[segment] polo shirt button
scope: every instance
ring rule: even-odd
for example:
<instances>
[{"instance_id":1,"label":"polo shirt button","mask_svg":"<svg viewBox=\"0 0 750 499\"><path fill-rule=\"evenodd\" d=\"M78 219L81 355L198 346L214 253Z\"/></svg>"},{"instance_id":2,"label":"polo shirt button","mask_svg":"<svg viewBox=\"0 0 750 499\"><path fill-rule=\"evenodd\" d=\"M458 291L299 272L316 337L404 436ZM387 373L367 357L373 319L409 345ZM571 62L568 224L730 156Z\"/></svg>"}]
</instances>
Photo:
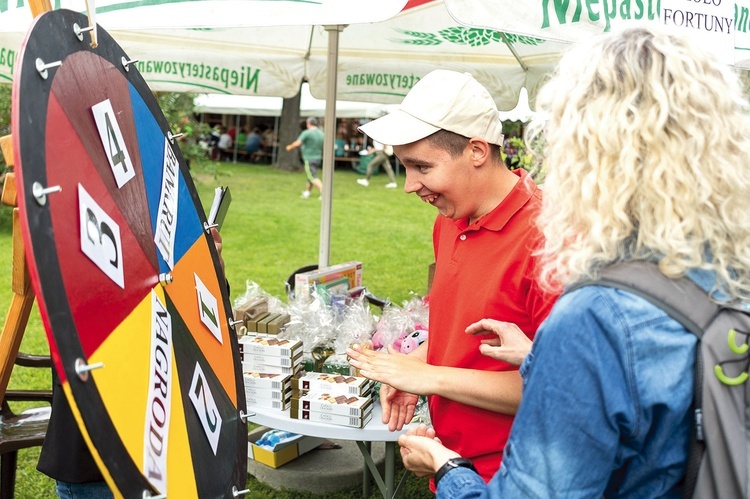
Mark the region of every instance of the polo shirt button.
<instances>
[{"instance_id":1,"label":"polo shirt button","mask_svg":"<svg viewBox=\"0 0 750 499\"><path fill-rule=\"evenodd\" d=\"M466 240L466 236L467 235L463 234L461 235L460 236L460 240L464 241Z\"/></svg>"}]
</instances>

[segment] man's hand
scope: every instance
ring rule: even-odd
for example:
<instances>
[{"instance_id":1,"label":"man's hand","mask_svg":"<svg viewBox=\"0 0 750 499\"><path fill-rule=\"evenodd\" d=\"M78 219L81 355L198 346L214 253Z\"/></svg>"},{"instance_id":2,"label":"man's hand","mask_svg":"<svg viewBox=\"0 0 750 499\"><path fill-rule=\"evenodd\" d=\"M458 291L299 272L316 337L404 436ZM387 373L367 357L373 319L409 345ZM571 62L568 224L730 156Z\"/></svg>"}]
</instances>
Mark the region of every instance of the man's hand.
<instances>
[{"instance_id":1,"label":"man's hand","mask_svg":"<svg viewBox=\"0 0 750 499\"><path fill-rule=\"evenodd\" d=\"M399 353L389 344L388 353L381 351L376 351L368 349L362 349L360 345L353 345L347 349L347 354L350 358L349 364L358 369L362 376L387 384L401 391L419 395L431 395L429 384L431 380L430 375L430 365L415 355L407 355Z\"/></svg>"},{"instance_id":2,"label":"man's hand","mask_svg":"<svg viewBox=\"0 0 750 499\"><path fill-rule=\"evenodd\" d=\"M398 441L403 462L406 468L419 477L433 476L450 458L460 457L460 455L442 445L440 439L436 437L434 429L421 424L417 427L409 429L406 434L400 436Z\"/></svg>"},{"instance_id":3,"label":"man's hand","mask_svg":"<svg viewBox=\"0 0 750 499\"><path fill-rule=\"evenodd\" d=\"M390 431L400 431L406 425L410 423L413 418L419 396L398 390L387 384L381 384L380 393L380 400L382 411L382 423L387 424Z\"/></svg>"},{"instance_id":4,"label":"man's hand","mask_svg":"<svg viewBox=\"0 0 750 499\"><path fill-rule=\"evenodd\" d=\"M512 365L519 366L531 350L532 342L518 326L512 323L505 322L489 319L483 319L468 326L465 331L467 334L478 335L495 335L496 337L481 340L482 344L479 349L482 354L500 361L506 362Z\"/></svg>"}]
</instances>

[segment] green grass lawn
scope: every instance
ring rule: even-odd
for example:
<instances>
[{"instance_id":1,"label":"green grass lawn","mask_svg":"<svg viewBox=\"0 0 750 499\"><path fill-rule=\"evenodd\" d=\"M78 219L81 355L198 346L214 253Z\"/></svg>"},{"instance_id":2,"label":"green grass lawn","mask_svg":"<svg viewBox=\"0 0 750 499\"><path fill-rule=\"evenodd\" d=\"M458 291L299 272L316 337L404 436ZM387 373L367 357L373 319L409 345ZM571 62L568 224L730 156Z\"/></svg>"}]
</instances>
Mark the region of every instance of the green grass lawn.
<instances>
[{"instance_id":1,"label":"green grass lawn","mask_svg":"<svg viewBox=\"0 0 750 499\"><path fill-rule=\"evenodd\" d=\"M321 203L314 194L309 200L299 198L304 186L304 174L300 172L283 172L266 165L204 163L193 166L193 178L204 206L210 205L214 188L220 185L230 185L233 200L222 231L224 241L223 252L232 300L244 293L247 281L255 282L272 295L285 299L284 284L292 271L305 265L318 263ZM354 182L360 176L352 171L336 170L334 178L330 255L330 264L354 260L363 261L363 282L373 294L400 304L414 293L422 295L426 292L428 266L432 261L431 228L436 212L416 197L403 192L403 174L398 180L400 189L384 189L387 179L384 175L373 177L367 189ZM53 481L35 470L39 449L20 451L16 489L16 498L40 498L55 497ZM10 276L11 244L9 208L0 205L0 311L5 317L11 298ZM48 349L38 310L35 305L22 344L22 350L31 353L47 353ZM11 377L10 388L46 388L50 384L49 374L17 367ZM248 477L251 498L305 498L313 495L296 492L276 492ZM402 496L408 498L431 497L425 481L410 476ZM361 487L355 487L326 497L344 498L361 496ZM370 497L379 497L374 491Z\"/></svg>"}]
</instances>

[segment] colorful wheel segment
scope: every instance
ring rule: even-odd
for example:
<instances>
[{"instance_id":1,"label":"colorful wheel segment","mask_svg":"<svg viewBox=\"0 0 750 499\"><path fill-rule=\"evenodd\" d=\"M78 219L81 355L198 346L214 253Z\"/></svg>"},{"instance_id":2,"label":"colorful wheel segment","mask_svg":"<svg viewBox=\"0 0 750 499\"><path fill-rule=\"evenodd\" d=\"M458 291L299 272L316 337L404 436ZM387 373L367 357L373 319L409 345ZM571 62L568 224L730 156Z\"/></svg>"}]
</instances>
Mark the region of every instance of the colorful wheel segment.
<instances>
[{"instance_id":1,"label":"colorful wheel segment","mask_svg":"<svg viewBox=\"0 0 750 499\"><path fill-rule=\"evenodd\" d=\"M37 17L22 46L13 86L12 115L15 161L19 184L19 203L28 264L55 365L80 428L109 485L118 497L231 497L246 484L247 428L242 418L245 402L236 334L231 323L231 307L216 249L205 227L203 209L182 156L153 95L120 46L99 26L97 47L92 49L84 15L57 9Z\"/></svg>"}]
</instances>

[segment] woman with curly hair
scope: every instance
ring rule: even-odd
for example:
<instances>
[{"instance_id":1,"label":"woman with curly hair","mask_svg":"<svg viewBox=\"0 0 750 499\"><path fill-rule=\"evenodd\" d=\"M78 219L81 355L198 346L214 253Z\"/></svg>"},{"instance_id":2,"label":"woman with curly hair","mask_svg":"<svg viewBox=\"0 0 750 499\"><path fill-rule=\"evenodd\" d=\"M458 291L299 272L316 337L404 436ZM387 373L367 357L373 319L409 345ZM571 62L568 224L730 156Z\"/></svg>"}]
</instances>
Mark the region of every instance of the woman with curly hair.
<instances>
[{"instance_id":1,"label":"woman with curly hair","mask_svg":"<svg viewBox=\"0 0 750 499\"><path fill-rule=\"evenodd\" d=\"M736 76L690 40L650 28L632 28L587 42L566 54L536 100L542 118L529 129L532 138L544 143L543 161L547 171L543 206L538 223L545 236L540 281L547 289L558 290L581 279L596 278L604 267L628 260L653 261L667 278L686 276L711 293L715 301L750 302L750 114ZM470 464L432 438L435 432L423 426L410 431L399 440L405 465L419 475L436 474L438 497L681 497L692 423L691 410L696 337L659 308L631 293L604 286L585 286L563 295L539 330L521 368L525 383L523 396L501 466L488 486L471 470ZM499 336L481 351L498 359L526 341L500 322L486 320L474 329Z\"/></svg>"}]
</instances>

